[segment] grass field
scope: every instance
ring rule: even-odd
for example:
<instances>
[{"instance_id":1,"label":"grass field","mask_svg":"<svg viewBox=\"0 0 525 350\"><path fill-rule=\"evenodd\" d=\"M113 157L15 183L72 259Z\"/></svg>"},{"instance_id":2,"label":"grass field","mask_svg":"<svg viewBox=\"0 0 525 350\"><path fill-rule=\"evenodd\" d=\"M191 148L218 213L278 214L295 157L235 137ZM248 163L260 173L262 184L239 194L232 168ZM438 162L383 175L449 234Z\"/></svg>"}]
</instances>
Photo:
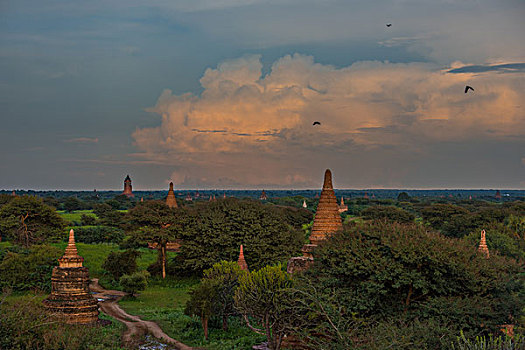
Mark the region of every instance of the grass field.
<instances>
[{"instance_id":1,"label":"grass field","mask_svg":"<svg viewBox=\"0 0 525 350\"><path fill-rule=\"evenodd\" d=\"M96 217L96 216L93 212L93 210L80 210L69 213L63 210L59 211L56 212L61 215L64 219L72 223L75 222L80 223L81 221L81 217L82 215L86 215Z\"/></svg>"},{"instance_id":2,"label":"grass field","mask_svg":"<svg viewBox=\"0 0 525 350\"><path fill-rule=\"evenodd\" d=\"M222 350L231 349L250 349L253 345L263 342L266 338L251 332L238 318L230 318L228 331L223 331L219 322L210 321L209 340L205 340L200 320L184 315L184 306L189 297L189 291L198 284L198 279L180 278L168 278L164 281L157 279L152 279L147 289L143 291L134 299L128 298L118 302L128 313L141 316L144 320L152 320L158 323L163 330L171 337L191 346L197 346L202 348Z\"/></svg>"}]
</instances>

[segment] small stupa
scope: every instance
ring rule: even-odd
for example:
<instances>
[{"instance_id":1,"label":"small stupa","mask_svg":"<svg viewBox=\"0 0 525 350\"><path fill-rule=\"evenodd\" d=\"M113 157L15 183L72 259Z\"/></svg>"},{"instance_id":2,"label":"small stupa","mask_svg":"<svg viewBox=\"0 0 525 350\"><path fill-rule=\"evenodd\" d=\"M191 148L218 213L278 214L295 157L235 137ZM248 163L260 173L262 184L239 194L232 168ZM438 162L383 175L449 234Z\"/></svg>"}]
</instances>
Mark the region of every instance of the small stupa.
<instances>
[{"instance_id":1,"label":"small stupa","mask_svg":"<svg viewBox=\"0 0 525 350\"><path fill-rule=\"evenodd\" d=\"M175 196L173 188L173 182L171 182L170 181L168 194L166 200L166 205L171 208L176 208L178 207Z\"/></svg>"},{"instance_id":2,"label":"small stupa","mask_svg":"<svg viewBox=\"0 0 525 350\"><path fill-rule=\"evenodd\" d=\"M369 199L368 193L366 191L363 198L365 199Z\"/></svg>"},{"instance_id":3,"label":"small stupa","mask_svg":"<svg viewBox=\"0 0 525 350\"><path fill-rule=\"evenodd\" d=\"M304 199L303 202L302 207L306 209L307 207L306 201Z\"/></svg>"},{"instance_id":4,"label":"small stupa","mask_svg":"<svg viewBox=\"0 0 525 350\"><path fill-rule=\"evenodd\" d=\"M263 189L262 192L259 198L261 200L267 200L267 196L265 191Z\"/></svg>"},{"instance_id":5,"label":"small stupa","mask_svg":"<svg viewBox=\"0 0 525 350\"><path fill-rule=\"evenodd\" d=\"M122 194L127 196L130 197L134 197L134 195L132 192L132 188L131 179L129 175L127 175L124 181L124 190Z\"/></svg>"},{"instance_id":6,"label":"small stupa","mask_svg":"<svg viewBox=\"0 0 525 350\"><path fill-rule=\"evenodd\" d=\"M500 190L497 190L495 195L495 199L499 199L498 200L502 198Z\"/></svg>"},{"instance_id":7,"label":"small stupa","mask_svg":"<svg viewBox=\"0 0 525 350\"><path fill-rule=\"evenodd\" d=\"M333 188L331 171L327 169L324 176L324 183L314 220L310 237L310 242L313 244L317 244L327 238L327 236L336 232L342 230L342 220L339 213L339 209Z\"/></svg>"},{"instance_id":8,"label":"small stupa","mask_svg":"<svg viewBox=\"0 0 525 350\"><path fill-rule=\"evenodd\" d=\"M339 207L339 211L340 213L348 211L348 207L349 206L345 205L344 201L344 197L342 195L341 200Z\"/></svg>"},{"instance_id":9,"label":"small stupa","mask_svg":"<svg viewBox=\"0 0 525 350\"><path fill-rule=\"evenodd\" d=\"M481 233L481 238L480 243L478 249L478 251L483 253L487 259L490 255L489 252L488 247L486 243L486 234L485 230L482 230Z\"/></svg>"},{"instance_id":10,"label":"small stupa","mask_svg":"<svg viewBox=\"0 0 525 350\"><path fill-rule=\"evenodd\" d=\"M238 264L241 270L245 270L245 271L249 272L248 266L245 260L243 250L243 245L240 246L240 251L238 260Z\"/></svg>"},{"instance_id":11,"label":"small stupa","mask_svg":"<svg viewBox=\"0 0 525 350\"><path fill-rule=\"evenodd\" d=\"M97 322L99 314L97 300L90 294L89 287L89 273L88 268L82 266L84 259L78 255L74 237L74 232L71 228L69 235L69 241L64 256L58 259L59 265L52 270L52 288L51 295L43 301L44 306L51 312L58 314L64 317L66 323L73 324L93 324Z\"/></svg>"}]
</instances>

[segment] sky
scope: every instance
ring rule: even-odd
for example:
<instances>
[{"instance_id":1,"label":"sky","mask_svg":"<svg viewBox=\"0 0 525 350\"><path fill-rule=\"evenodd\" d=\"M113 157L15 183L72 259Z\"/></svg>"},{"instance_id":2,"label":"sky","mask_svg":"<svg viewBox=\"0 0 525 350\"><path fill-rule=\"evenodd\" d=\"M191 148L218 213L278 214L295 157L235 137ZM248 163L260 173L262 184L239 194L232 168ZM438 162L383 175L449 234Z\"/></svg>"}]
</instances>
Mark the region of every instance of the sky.
<instances>
[{"instance_id":1,"label":"sky","mask_svg":"<svg viewBox=\"0 0 525 350\"><path fill-rule=\"evenodd\" d=\"M488 188L525 189L525 0L378 0L374 1L334 0L169 0L55 1L1 0L0 5L0 189L26 189L119 190L127 173L132 177L134 189L166 189L171 180L179 189L280 189L321 188L325 168L332 169L335 188ZM475 88L464 94L465 85Z\"/></svg>"}]
</instances>

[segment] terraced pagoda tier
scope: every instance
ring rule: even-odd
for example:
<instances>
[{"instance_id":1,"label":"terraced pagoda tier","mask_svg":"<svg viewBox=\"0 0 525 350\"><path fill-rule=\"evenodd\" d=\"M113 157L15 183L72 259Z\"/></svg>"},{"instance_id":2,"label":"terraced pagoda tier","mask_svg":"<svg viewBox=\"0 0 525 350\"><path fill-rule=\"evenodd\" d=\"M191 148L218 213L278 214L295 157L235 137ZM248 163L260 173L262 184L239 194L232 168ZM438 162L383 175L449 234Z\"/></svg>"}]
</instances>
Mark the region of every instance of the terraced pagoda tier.
<instances>
[{"instance_id":1,"label":"terraced pagoda tier","mask_svg":"<svg viewBox=\"0 0 525 350\"><path fill-rule=\"evenodd\" d=\"M58 259L59 265L52 270L52 291L50 296L42 302L48 311L64 317L66 323L75 324L93 324L97 322L99 313L97 300L92 296L89 290L89 273L88 268L82 266L83 258L78 255L74 239L74 231L70 230L69 241L64 256Z\"/></svg>"}]
</instances>

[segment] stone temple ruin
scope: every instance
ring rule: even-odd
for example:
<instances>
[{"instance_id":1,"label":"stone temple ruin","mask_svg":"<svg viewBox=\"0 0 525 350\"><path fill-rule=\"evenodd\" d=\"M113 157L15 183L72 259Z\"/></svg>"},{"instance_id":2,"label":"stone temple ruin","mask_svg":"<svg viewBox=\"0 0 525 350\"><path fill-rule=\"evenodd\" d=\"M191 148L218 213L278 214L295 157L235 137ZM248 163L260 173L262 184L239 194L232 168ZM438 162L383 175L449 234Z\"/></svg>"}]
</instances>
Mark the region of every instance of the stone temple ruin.
<instances>
[{"instance_id":1,"label":"stone temple ruin","mask_svg":"<svg viewBox=\"0 0 525 350\"><path fill-rule=\"evenodd\" d=\"M318 244L324 240L330 235L342 230L342 220L339 211L339 206L333 188L331 171L328 168L325 172L323 187L314 220L310 237L310 244L303 245L303 256L291 258L288 263L287 272L292 273L307 269L313 262L312 252Z\"/></svg>"},{"instance_id":2,"label":"stone temple ruin","mask_svg":"<svg viewBox=\"0 0 525 350\"><path fill-rule=\"evenodd\" d=\"M78 255L74 237L74 231L71 229L69 236L69 240L64 256L58 259L59 265L52 270L52 291L50 296L42 302L48 311L63 316L66 323L73 324L95 324L98 320L98 304L96 299L90 294L89 287L89 275L88 268L82 266L83 258Z\"/></svg>"},{"instance_id":3,"label":"stone temple ruin","mask_svg":"<svg viewBox=\"0 0 525 350\"><path fill-rule=\"evenodd\" d=\"M178 207L175 196L173 186L173 182L171 182L170 181L168 194L166 200L166 205L171 208L176 208Z\"/></svg>"}]
</instances>

